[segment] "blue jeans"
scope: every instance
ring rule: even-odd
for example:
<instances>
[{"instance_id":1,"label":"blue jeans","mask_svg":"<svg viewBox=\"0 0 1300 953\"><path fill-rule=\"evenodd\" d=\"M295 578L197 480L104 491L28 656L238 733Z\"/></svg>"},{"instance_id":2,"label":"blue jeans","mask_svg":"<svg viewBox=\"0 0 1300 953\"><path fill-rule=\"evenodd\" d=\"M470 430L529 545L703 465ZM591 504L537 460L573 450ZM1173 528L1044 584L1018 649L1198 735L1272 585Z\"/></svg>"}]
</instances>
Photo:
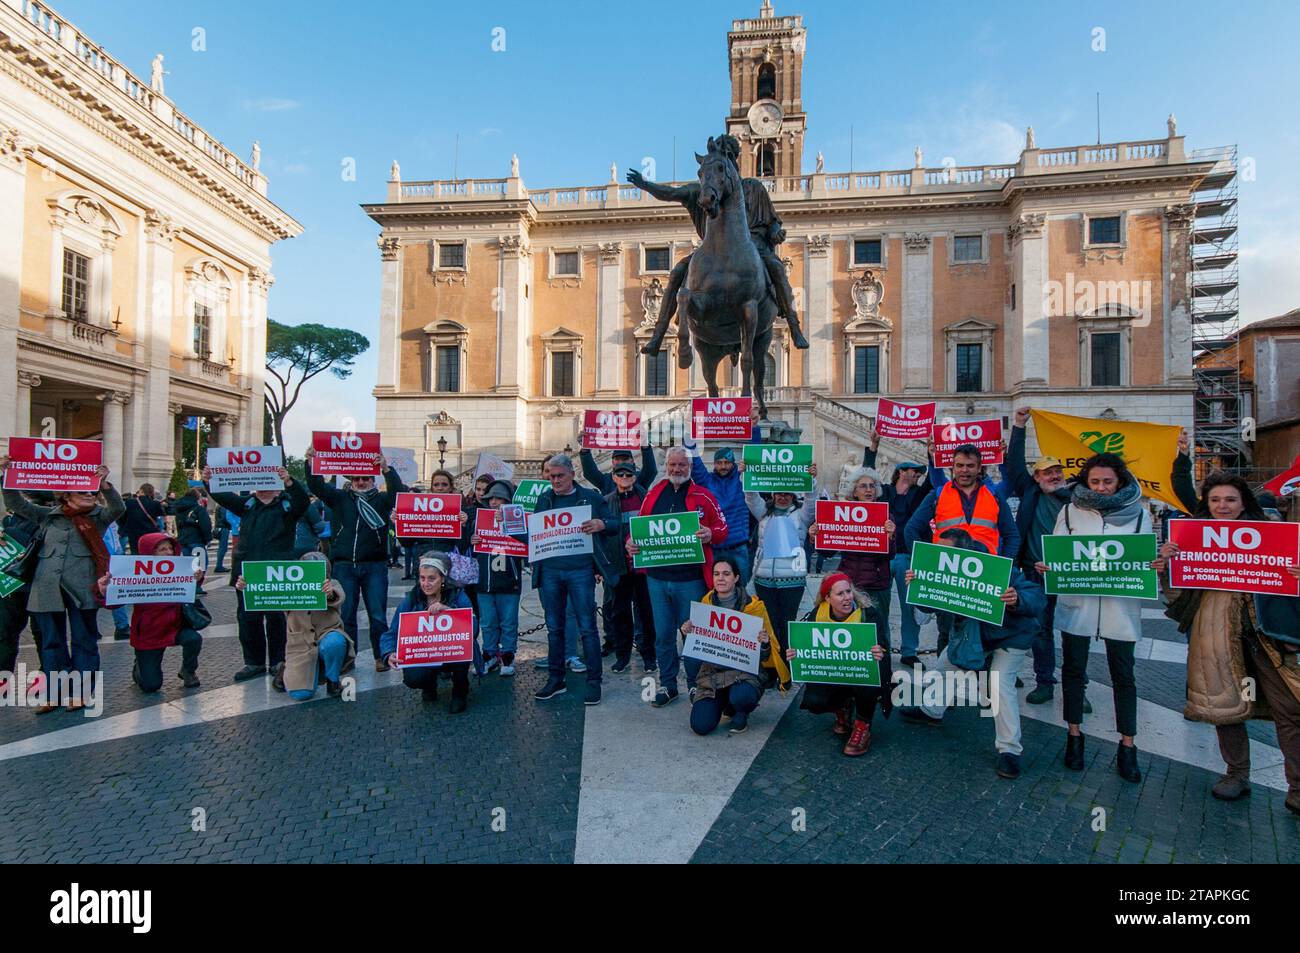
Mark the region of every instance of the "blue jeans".
<instances>
[{"instance_id":1,"label":"blue jeans","mask_svg":"<svg viewBox=\"0 0 1300 953\"><path fill-rule=\"evenodd\" d=\"M563 682L565 677L567 615L566 602L576 616L578 634L581 639L587 667L588 683L601 684L602 660L596 619L594 570L590 568L567 570L548 568L543 572L540 595L548 631L548 669L551 680Z\"/></svg>"},{"instance_id":2,"label":"blue jeans","mask_svg":"<svg viewBox=\"0 0 1300 953\"><path fill-rule=\"evenodd\" d=\"M749 541L745 540L734 544L730 543L726 546L713 548L714 558L723 557L734 559L738 564L740 580L739 585L742 589L748 586L751 576L752 569L750 556Z\"/></svg>"},{"instance_id":3,"label":"blue jeans","mask_svg":"<svg viewBox=\"0 0 1300 953\"><path fill-rule=\"evenodd\" d=\"M728 688L722 689L712 698L698 700L692 705L690 713L690 722L692 730L698 735L706 735L716 729L725 710L729 707L736 713L748 716L757 706L760 698L760 690L747 682L735 682Z\"/></svg>"},{"instance_id":4,"label":"blue jeans","mask_svg":"<svg viewBox=\"0 0 1300 953\"><path fill-rule=\"evenodd\" d=\"M111 613L116 631L126 630L130 628L130 615L128 607L124 605L111 608Z\"/></svg>"},{"instance_id":5,"label":"blue jeans","mask_svg":"<svg viewBox=\"0 0 1300 953\"><path fill-rule=\"evenodd\" d=\"M1046 609L1039 629L1031 645L1034 675L1038 686L1051 686L1056 684L1057 680L1055 676L1056 662L1054 622L1054 614L1058 598L1054 595L1048 595L1046 599Z\"/></svg>"},{"instance_id":6,"label":"blue jeans","mask_svg":"<svg viewBox=\"0 0 1300 953\"><path fill-rule=\"evenodd\" d=\"M677 646L680 626L690 618L691 602L702 600L707 591L702 578L691 580L663 580L649 577L647 581L652 604L656 635L655 644L660 686L671 693L677 691L677 676L681 662ZM698 659L684 659L688 688L694 687L695 677L701 663Z\"/></svg>"},{"instance_id":7,"label":"blue jeans","mask_svg":"<svg viewBox=\"0 0 1300 953\"><path fill-rule=\"evenodd\" d=\"M229 547L230 531L228 527L223 527L219 530L218 537L218 548L215 571L222 571L225 566L225 557Z\"/></svg>"},{"instance_id":8,"label":"blue jeans","mask_svg":"<svg viewBox=\"0 0 1300 953\"><path fill-rule=\"evenodd\" d=\"M341 615L344 627L355 643L359 644L357 620L360 598L364 598L369 624L369 637L374 657L379 659L379 638L387 630L386 613L388 582L388 567L384 561L372 561L360 563L340 562L334 563L332 569L333 576L340 584L344 592L344 599L341 609Z\"/></svg>"},{"instance_id":9,"label":"blue jeans","mask_svg":"<svg viewBox=\"0 0 1300 953\"><path fill-rule=\"evenodd\" d=\"M904 575L910 566L911 558L910 553L899 553L890 563L898 595L901 619L901 653L902 657L915 656L919 647L919 627L915 619L914 609L906 601L907 586Z\"/></svg>"},{"instance_id":10,"label":"blue jeans","mask_svg":"<svg viewBox=\"0 0 1300 953\"><path fill-rule=\"evenodd\" d=\"M508 653L512 655L517 651L520 593L491 593L480 591L478 595L483 652L486 657Z\"/></svg>"},{"instance_id":11,"label":"blue jeans","mask_svg":"<svg viewBox=\"0 0 1300 953\"><path fill-rule=\"evenodd\" d=\"M320 641L317 650L320 663L316 671L316 679L311 690L292 690L288 694L296 700L303 701L313 698L319 685L320 670L323 666L325 677L328 681L335 682L340 680L342 667L347 651L347 643L343 634L337 631L328 632Z\"/></svg>"},{"instance_id":12,"label":"blue jeans","mask_svg":"<svg viewBox=\"0 0 1300 953\"><path fill-rule=\"evenodd\" d=\"M65 612L30 612L39 639L42 667L49 677L51 686L51 703L66 703L67 699L56 699L52 696L58 684L57 675L62 672L99 673L100 659L97 638L96 609L81 609L76 607L66 593L62 593ZM90 689L97 675L89 675L90 684L83 683L83 689ZM71 652L69 652L68 631L69 627L71 631Z\"/></svg>"}]
</instances>

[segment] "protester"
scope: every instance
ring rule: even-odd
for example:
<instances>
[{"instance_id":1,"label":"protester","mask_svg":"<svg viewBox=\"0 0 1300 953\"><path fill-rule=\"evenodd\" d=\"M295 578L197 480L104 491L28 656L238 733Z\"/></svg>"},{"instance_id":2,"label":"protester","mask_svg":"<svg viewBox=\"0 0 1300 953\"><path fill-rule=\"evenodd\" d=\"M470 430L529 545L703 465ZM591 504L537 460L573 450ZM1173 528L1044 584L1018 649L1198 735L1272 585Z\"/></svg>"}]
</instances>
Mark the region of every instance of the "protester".
<instances>
[{"instance_id":1,"label":"protester","mask_svg":"<svg viewBox=\"0 0 1300 953\"><path fill-rule=\"evenodd\" d=\"M283 466L276 469L285 490L261 490L245 495L210 491L210 470L204 466L202 474L203 484L214 501L240 517L240 531L232 558L231 576L237 585L244 561L284 560L293 559L296 524L309 505L308 493ZM235 682L243 681L268 673L268 664L276 675L283 664L286 640L286 620L283 612L246 611L242 597L237 602L237 620L244 665L234 676Z\"/></svg>"},{"instance_id":2,"label":"protester","mask_svg":"<svg viewBox=\"0 0 1300 953\"><path fill-rule=\"evenodd\" d=\"M470 608L468 596L450 581L450 561L445 553L431 552L420 558L418 583L404 596L393 617L391 625L381 638L380 649L381 657L387 666L398 668L396 653L401 614L412 612L426 612L433 616L452 609ZM464 713L467 708L470 686L469 681L470 661L401 669L403 683L409 688L421 690L426 701L437 701L437 684L441 668L449 671L452 679L452 696L449 711L453 714ZM479 625L475 619L474 632L477 652Z\"/></svg>"},{"instance_id":3,"label":"protester","mask_svg":"<svg viewBox=\"0 0 1300 953\"><path fill-rule=\"evenodd\" d=\"M835 713L833 733L838 736L848 735L842 754L851 757L864 756L871 744L870 726L878 704L886 719L893 708L889 688L892 683L891 658L885 646L880 643L879 635L883 630L883 617L877 607L857 594L850 577L840 571L828 575L822 580L813 608L801 621L824 623L867 623L876 625L878 638L870 653L879 665L880 686L806 683L800 708L815 714ZM797 658L797 650L787 646L785 653L788 660Z\"/></svg>"},{"instance_id":4,"label":"protester","mask_svg":"<svg viewBox=\"0 0 1300 953\"><path fill-rule=\"evenodd\" d=\"M890 565L900 609L900 651L902 664L911 666L919 663L919 626L912 608L906 602L906 586L903 580L904 574L910 565L910 543L906 540L905 529L912 516L928 494L930 488L923 483L927 468L919 463L904 460L896 466L888 484L881 488L879 499L890 506L890 519L896 527L894 535L896 553ZM872 468L876 466L879 437L873 429L863 455L863 466Z\"/></svg>"},{"instance_id":5,"label":"protester","mask_svg":"<svg viewBox=\"0 0 1300 953\"><path fill-rule=\"evenodd\" d=\"M218 573L226 572L225 557L228 551L232 532L229 517L229 511L218 505L215 520L215 525L218 541L217 558L213 572Z\"/></svg>"},{"instance_id":6,"label":"protester","mask_svg":"<svg viewBox=\"0 0 1300 953\"><path fill-rule=\"evenodd\" d=\"M130 607L125 605L109 607L114 626L114 641L127 641L130 636ZM110 557L125 554L124 547L115 522L103 534L104 545Z\"/></svg>"},{"instance_id":7,"label":"protester","mask_svg":"<svg viewBox=\"0 0 1300 953\"><path fill-rule=\"evenodd\" d=\"M8 512L38 525L37 534L43 534L40 554L31 583L27 609L39 634L43 668L51 685L48 700L33 710L40 715L64 706L73 711L86 707L85 698L75 695L59 700L60 688L76 680L59 678L74 671L80 674L82 694L94 692L100 669L96 615L99 604L96 581L109 570L109 556L102 534L124 514L123 499L108 480L109 470L103 465L96 470L104 503L95 492L56 492L54 507L35 504L18 491L3 489L3 501ZM8 455L0 458L0 480L9 463Z\"/></svg>"},{"instance_id":8,"label":"protester","mask_svg":"<svg viewBox=\"0 0 1300 953\"><path fill-rule=\"evenodd\" d=\"M615 581L622 575L622 568L611 556L611 549L600 544L600 536L616 541L620 536L620 519L597 491L575 484L572 459L566 454L555 454L544 467L551 486L540 494L533 512L540 513L562 508L591 506L591 517L582 523L581 532L593 536L593 552L556 556L532 564L533 586L539 590L548 632L548 681L534 697L538 700L548 700L565 693L566 606L571 605L576 614L585 659L587 682L584 703L590 706L600 704L603 668L596 622L595 581L598 573L608 582ZM526 534L515 538L527 540Z\"/></svg>"},{"instance_id":9,"label":"protester","mask_svg":"<svg viewBox=\"0 0 1300 953\"><path fill-rule=\"evenodd\" d=\"M840 560L838 570L849 577L861 601L869 601L878 611L881 620L880 637L887 650L893 647L888 625L893 581L891 565L896 554L897 527L891 519L887 519L884 528L889 537L887 553L878 554L846 551L838 553ZM853 502L877 502L880 491L880 475L872 468L863 468L853 473L849 499ZM904 615L912 609L905 602L900 606ZM815 524L810 529L810 535L816 536L818 528ZM837 555L832 552L822 551L829 555Z\"/></svg>"},{"instance_id":10,"label":"protester","mask_svg":"<svg viewBox=\"0 0 1300 953\"><path fill-rule=\"evenodd\" d=\"M130 640L135 656L132 672L132 680L142 692L148 694L158 692L163 684L163 658L167 647L180 646L183 655L178 676L185 688L199 688L201 684L197 676L197 666L203 642L202 637L185 615L184 607L195 603L144 603L133 606L130 622ZM139 539L138 555L161 557L186 555L178 540L163 533L149 533ZM100 599L105 598L110 577L106 572L97 582ZM197 584L201 584L204 574L202 567L196 564Z\"/></svg>"},{"instance_id":11,"label":"protester","mask_svg":"<svg viewBox=\"0 0 1300 953\"><path fill-rule=\"evenodd\" d=\"M5 597L0 595L0 673L13 673L17 659L22 632L27 628L29 619L27 606L31 585L26 583ZM4 521L0 525L0 536L25 550L39 530L37 522L7 512L0 506ZM7 680L0 676L0 691L5 690ZM38 659L40 655L40 645L38 637L35 641Z\"/></svg>"},{"instance_id":12,"label":"protester","mask_svg":"<svg viewBox=\"0 0 1300 953\"><path fill-rule=\"evenodd\" d=\"M613 476L613 469L622 464L631 464L636 475L635 483L643 495L653 484L658 474L653 447L648 445L641 448L642 464L640 471L636 471L631 451L619 449L611 452L611 471L608 475L601 471L591 451L585 448L579 453L583 478L605 497L617 490Z\"/></svg>"},{"instance_id":13,"label":"protester","mask_svg":"<svg viewBox=\"0 0 1300 953\"><path fill-rule=\"evenodd\" d=\"M639 515L662 515L695 511L700 515L700 528L697 532L704 554L703 568L697 564L660 566L638 571L646 573L648 590L653 606L659 686L651 705L664 708L678 697L677 677L681 663L677 646L680 626L689 619L691 603L702 599L712 583L713 542L724 544L728 538L729 526L714 495L691 478L692 458L686 449L676 446L669 449L665 458L666 479L655 484L645 496ZM693 698L699 661L687 658L684 665L688 687ZM630 556L636 556L639 546L629 537L624 547Z\"/></svg>"},{"instance_id":14,"label":"protester","mask_svg":"<svg viewBox=\"0 0 1300 953\"><path fill-rule=\"evenodd\" d=\"M683 436L683 445L691 455L691 479L702 489L710 493L716 500L728 527L725 544L715 549L715 555L734 557L741 570L741 587L747 587L752 577L753 540L750 531L750 509L746 502L741 476L733 449L727 446L714 451L712 472L705 467L699 449L693 439ZM756 426L759 420L757 407L751 410L751 424ZM756 430L750 442L760 442ZM778 639L784 636L778 632Z\"/></svg>"},{"instance_id":15,"label":"protester","mask_svg":"<svg viewBox=\"0 0 1300 953\"><path fill-rule=\"evenodd\" d=\"M1116 766L1121 778L1135 783L1141 780L1134 739L1137 729L1137 693L1134 675L1135 645L1141 633L1141 600L1117 597L1061 595L1057 599L1056 622L1061 627L1063 656L1062 674L1064 718L1069 726L1064 764L1075 771L1085 768L1084 737L1081 731L1084 686L1091 638L1104 639L1116 712L1116 728L1121 737ZM1053 535L1151 534L1152 520L1143 503L1142 488L1119 456L1103 452L1086 459L1072 485L1070 501L1059 511ZM1039 573L1046 573L1046 564L1040 561L1035 567Z\"/></svg>"},{"instance_id":16,"label":"protester","mask_svg":"<svg viewBox=\"0 0 1300 953\"><path fill-rule=\"evenodd\" d=\"M579 654L579 636L580 628L573 602L566 601L565 634L565 648L566 666L568 671L577 674L586 673L588 669ZM545 654L534 659L534 667L541 670L549 670L549 656ZM545 476L548 463L555 454L548 454L541 460L539 472ZM602 659L606 653L605 643L610 642L607 637L602 643Z\"/></svg>"},{"instance_id":17,"label":"protester","mask_svg":"<svg viewBox=\"0 0 1300 953\"><path fill-rule=\"evenodd\" d=\"M934 702L900 708L900 713L907 719L928 724L941 724L947 707L955 702L950 690L953 686L944 673L965 670L971 673L971 685L976 671L988 671L987 703L993 711L997 757L996 774L1012 781L1020 776L1020 758L1022 753L1019 700L1015 685L1016 674L1039 629L1045 605L1043 587L1013 566L1008 586L999 596L1005 608L1001 626L950 613L951 640L939 657L936 667L912 684L913 697L929 697L929 688L932 683L942 688ZM939 535L938 544L976 552L988 553L987 547L964 529L950 528ZM970 656L978 660L975 666L961 663ZM904 578L910 583L914 575L909 569Z\"/></svg>"},{"instance_id":18,"label":"protester","mask_svg":"<svg viewBox=\"0 0 1300 953\"><path fill-rule=\"evenodd\" d=\"M212 524L205 505L202 491L196 487L191 487L174 501L168 509L168 515L175 517L176 527L176 535L181 551L176 555L197 556L201 559L200 566L206 569L206 548L212 537Z\"/></svg>"},{"instance_id":19,"label":"protester","mask_svg":"<svg viewBox=\"0 0 1300 953\"><path fill-rule=\"evenodd\" d=\"M807 586L808 560L802 543L815 519L816 487L802 497L790 492L774 492L767 501L756 492L745 492L745 499L748 509L758 521L757 535L758 543L753 565L753 578L755 593L763 602L771 618L776 639L782 651L787 647L787 627L796 617ZM815 481L817 475L817 467L814 463L808 470Z\"/></svg>"},{"instance_id":20,"label":"protester","mask_svg":"<svg viewBox=\"0 0 1300 953\"><path fill-rule=\"evenodd\" d=\"M610 672L618 674L629 669L634 642L646 672L656 671L655 636L652 607L646 574L633 570L632 561L625 548L630 535L630 518L639 514L647 492L638 479L637 470L629 458L615 463L611 478L615 489L604 497L609 508L621 514L623 555L626 571L615 587L605 586L606 592L611 595L605 617L605 633L615 658Z\"/></svg>"},{"instance_id":21,"label":"protester","mask_svg":"<svg viewBox=\"0 0 1300 953\"><path fill-rule=\"evenodd\" d=\"M478 616L481 632L485 674L496 670L504 677L514 676L516 672L514 661L518 643L519 615L524 561L523 557L476 552L479 569L478 598ZM484 495L485 507L497 512L514 498L515 486L508 481L497 480L490 483ZM471 545L476 547L480 542L476 531L471 537Z\"/></svg>"},{"instance_id":22,"label":"protester","mask_svg":"<svg viewBox=\"0 0 1300 953\"><path fill-rule=\"evenodd\" d=\"M318 498L310 496L308 508L298 520L295 531L294 558L300 558L304 553L320 551L321 535L326 532L327 525L322 507Z\"/></svg>"},{"instance_id":23,"label":"protester","mask_svg":"<svg viewBox=\"0 0 1300 953\"><path fill-rule=\"evenodd\" d=\"M319 561L325 563L326 579L323 588L326 595L325 610L291 611L285 613L287 633L284 668L273 680L272 687L279 691L286 691L294 700L304 701L314 698L323 676L328 696L336 698L342 694L341 675L355 666L355 643L347 633L339 613L345 597L342 586L330 576L330 561L320 551L310 551L299 557L303 561ZM235 586L242 592L246 586L242 577Z\"/></svg>"},{"instance_id":24,"label":"protester","mask_svg":"<svg viewBox=\"0 0 1300 953\"><path fill-rule=\"evenodd\" d=\"M341 615L348 635L356 646L359 629L357 619L360 602L364 598L368 619L370 640L376 671L386 671L378 650L379 638L387 628L388 558L388 535L390 515L402 486L400 477L382 454L375 454L373 461L384 476L386 490L378 491L374 475L356 475L348 477L348 489L338 490L310 471L314 450L306 450L309 489L330 509L333 527L331 549L334 579L340 584L345 595Z\"/></svg>"},{"instance_id":25,"label":"protester","mask_svg":"<svg viewBox=\"0 0 1300 953\"><path fill-rule=\"evenodd\" d=\"M706 735L715 730L723 718L729 715L731 719L729 731L735 735L747 729L749 716L757 706L764 692L763 682L756 674L703 661L697 670L695 695L690 712L691 729L697 734ZM781 685L789 683L789 674L780 652L773 652L772 626L763 603L759 598L750 596L740 585L738 568L733 557L715 557L713 564L713 586L700 601L705 604L718 606L758 617L763 622L759 633L760 649L760 669L768 668L774 671L776 682ZM689 635L690 620L681 627L683 635Z\"/></svg>"},{"instance_id":26,"label":"protester","mask_svg":"<svg viewBox=\"0 0 1300 953\"><path fill-rule=\"evenodd\" d=\"M152 484L143 483L136 494L124 501L125 509L121 524L121 531L125 536L131 553L138 553L137 543L142 535L162 531L165 511L162 505L156 498L156 490Z\"/></svg>"},{"instance_id":27,"label":"protester","mask_svg":"<svg viewBox=\"0 0 1300 953\"><path fill-rule=\"evenodd\" d=\"M1168 560L1180 553L1172 540L1161 547L1157 562L1167 605L1166 613L1188 637L1185 719L1214 724L1227 771L1210 790L1220 800L1234 800L1250 795L1250 740L1245 723L1251 719L1273 720L1288 787L1285 805L1290 812L1300 815L1300 671L1295 663L1300 644L1300 599L1212 589L1172 590L1163 571ZM1268 518L1242 477L1215 472L1204 481L1195 517L1219 520L1263 520ZM1300 566L1293 564L1287 570L1294 577L1300 577Z\"/></svg>"}]
</instances>

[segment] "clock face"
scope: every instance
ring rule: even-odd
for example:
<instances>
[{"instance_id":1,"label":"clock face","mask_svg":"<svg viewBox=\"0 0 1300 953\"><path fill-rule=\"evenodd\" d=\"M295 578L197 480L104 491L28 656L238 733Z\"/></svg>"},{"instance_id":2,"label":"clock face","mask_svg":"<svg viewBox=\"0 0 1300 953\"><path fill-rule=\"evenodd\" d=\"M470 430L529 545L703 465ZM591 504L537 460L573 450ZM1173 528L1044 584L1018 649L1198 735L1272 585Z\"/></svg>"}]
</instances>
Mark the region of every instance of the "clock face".
<instances>
[{"instance_id":1,"label":"clock face","mask_svg":"<svg viewBox=\"0 0 1300 953\"><path fill-rule=\"evenodd\" d=\"M771 137L777 135L780 131L783 118L783 113L779 104L770 100L763 100L752 105L748 112L748 118L751 129L755 135L762 137Z\"/></svg>"}]
</instances>

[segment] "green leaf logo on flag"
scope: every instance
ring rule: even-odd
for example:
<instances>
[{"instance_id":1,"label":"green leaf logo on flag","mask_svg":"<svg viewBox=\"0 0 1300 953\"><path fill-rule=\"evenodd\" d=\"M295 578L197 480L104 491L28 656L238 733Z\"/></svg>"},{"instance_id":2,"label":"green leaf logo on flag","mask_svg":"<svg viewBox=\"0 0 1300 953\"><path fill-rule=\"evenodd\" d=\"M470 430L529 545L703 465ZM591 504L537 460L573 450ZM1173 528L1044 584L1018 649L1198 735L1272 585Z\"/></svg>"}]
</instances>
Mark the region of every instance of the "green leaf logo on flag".
<instances>
[{"instance_id":1,"label":"green leaf logo on flag","mask_svg":"<svg viewBox=\"0 0 1300 953\"><path fill-rule=\"evenodd\" d=\"M1123 458L1124 434L1117 432L1104 435L1097 431L1090 431L1079 434L1079 440L1095 453L1113 453Z\"/></svg>"}]
</instances>

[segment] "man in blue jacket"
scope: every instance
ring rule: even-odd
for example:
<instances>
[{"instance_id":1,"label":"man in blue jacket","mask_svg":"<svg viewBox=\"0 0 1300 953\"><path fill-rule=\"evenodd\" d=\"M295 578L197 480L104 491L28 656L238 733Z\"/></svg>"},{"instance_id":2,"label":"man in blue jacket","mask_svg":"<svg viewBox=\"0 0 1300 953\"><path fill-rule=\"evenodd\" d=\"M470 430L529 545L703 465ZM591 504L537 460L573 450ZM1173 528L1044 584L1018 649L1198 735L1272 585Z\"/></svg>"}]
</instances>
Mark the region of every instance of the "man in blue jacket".
<instances>
[{"instance_id":1,"label":"man in blue jacket","mask_svg":"<svg viewBox=\"0 0 1300 953\"><path fill-rule=\"evenodd\" d=\"M937 613L949 616L954 640L963 635L978 635L985 657L988 675L988 703L995 721L996 771L1000 777L1013 780L1020 776L1021 735L1018 693L1014 686L1016 674L1037 633L1045 599L1042 587L1013 567L1008 587L1000 597L1006 608L1002 626L998 626L950 613ZM939 656L937 668L927 671L922 677L924 681L934 680L943 689L936 698L923 700L921 705L900 706L900 715L909 720L931 725L941 725L947 708L955 699L948 696L949 679L943 673L960 670L945 651ZM947 529L933 541L937 544L986 553L988 549L962 529ZM912 684L913 698L922 693L924 686ZM909 569L905 577L910 584L913 574ZM977 702L968 696L965 703L972 704Z\"/></svg>"},{"instance_id":2,"label":"man in blue jacket","mask_svg":"<svg viewBox=\"0 0 1300 953\"><path fill-rule=\"evenodd\" d=\"M743 490L741 474L737 467L734 451L729 447L720 448L714 452L712 472L705 467L698 445L688 436L684 435L682 444L691 456L691 478L694 483L713 494L723 513L728 529L724 546L713 548L714 557L724 556L735 560L740 572L739 587L743 590L748 584L752 571L750 541L750 513ZM761 443L757 409L751 411L751 420L755 423L750 443Z\"/></svg>"}]
</instances>

